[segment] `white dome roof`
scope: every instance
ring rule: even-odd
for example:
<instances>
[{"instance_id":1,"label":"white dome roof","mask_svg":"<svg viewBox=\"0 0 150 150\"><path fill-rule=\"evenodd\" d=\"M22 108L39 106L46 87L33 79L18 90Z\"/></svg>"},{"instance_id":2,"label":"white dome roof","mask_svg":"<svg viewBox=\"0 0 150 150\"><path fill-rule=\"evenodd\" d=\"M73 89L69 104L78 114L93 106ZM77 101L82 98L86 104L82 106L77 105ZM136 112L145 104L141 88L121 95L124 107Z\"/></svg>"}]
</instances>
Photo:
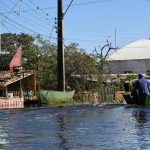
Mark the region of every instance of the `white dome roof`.
<instances>
[{"instance_id":1,"label":"white dome roof","mask_svg":"<svg viewBox=\"0 0 150 150\"><path fill-rule=\"evenodd\" d=\"M150 40L148 39L140 39L142 40L138 40L127 44L121 48L119 49L115 52L110 55L109 55L108 59L109 61L114 60L131 60L146 59L150 59Z\"/></svg>"}]
</instances>

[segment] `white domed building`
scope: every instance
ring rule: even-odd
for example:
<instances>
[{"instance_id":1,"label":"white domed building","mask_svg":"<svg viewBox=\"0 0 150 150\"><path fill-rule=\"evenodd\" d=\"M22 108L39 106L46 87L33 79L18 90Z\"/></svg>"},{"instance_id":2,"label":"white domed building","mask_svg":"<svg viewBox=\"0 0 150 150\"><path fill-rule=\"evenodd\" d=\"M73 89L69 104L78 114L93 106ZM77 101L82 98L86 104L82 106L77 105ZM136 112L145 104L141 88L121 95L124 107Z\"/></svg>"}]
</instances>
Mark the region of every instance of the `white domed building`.
<instances>
[{"instance_id":1,"label":"white domed building","mask_svg":"<svg viewBox=\"0 0 150 150\"><path fill-rule=\"evenodd\" d=\"M135 41L127 44L111 54L108 58L109 65L105 67L105 71L107 72L111 72L113 74L133 73L146 73L144 74L150 73L150 40L148 39L143 39Z\"/></svg>"}]
</instances>

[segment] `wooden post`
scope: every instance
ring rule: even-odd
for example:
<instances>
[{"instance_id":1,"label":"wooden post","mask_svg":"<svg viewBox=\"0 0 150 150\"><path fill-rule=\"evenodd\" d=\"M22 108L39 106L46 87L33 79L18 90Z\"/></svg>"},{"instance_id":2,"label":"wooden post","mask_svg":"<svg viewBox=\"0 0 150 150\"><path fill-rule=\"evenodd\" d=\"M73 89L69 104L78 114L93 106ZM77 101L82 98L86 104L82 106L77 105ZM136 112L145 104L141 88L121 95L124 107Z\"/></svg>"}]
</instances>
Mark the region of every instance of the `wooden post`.
<instances>
[{"instance_id":1,"label":"wooden post","mask_svg":"<svg viewBox=\"0 0 150 150\"><path fill-rule=\"evenodd\" d=\"M7 98L8 98L8 90L6 85L5 93Z\"/></svg>"}]
</instances>

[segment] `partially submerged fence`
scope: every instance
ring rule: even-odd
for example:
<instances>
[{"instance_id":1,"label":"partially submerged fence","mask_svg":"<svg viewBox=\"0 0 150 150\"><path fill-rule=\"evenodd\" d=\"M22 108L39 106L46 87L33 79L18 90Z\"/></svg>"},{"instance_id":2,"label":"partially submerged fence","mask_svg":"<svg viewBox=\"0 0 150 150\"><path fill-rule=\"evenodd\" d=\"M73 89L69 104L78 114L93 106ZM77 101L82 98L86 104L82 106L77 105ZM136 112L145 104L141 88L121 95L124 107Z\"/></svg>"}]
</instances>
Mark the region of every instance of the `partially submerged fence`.
<instances>
[{"instance_id":1,"label":"partially submerged fence","mask_svg":"<svg viewBox=\"0 0 150 150\"><path fill-rule=\"evenodd\" d=\"M83 102L83 103L87 102L94 103L112 103L116 100L123 100L123 93L125 92L118 90L120 89L117 89L113 87L101 87L103 88L99 89L99 91L95 92L80 92L76 94L75 93L75 97L74 99L78 102Z\"/></svg>"}]
</instances>

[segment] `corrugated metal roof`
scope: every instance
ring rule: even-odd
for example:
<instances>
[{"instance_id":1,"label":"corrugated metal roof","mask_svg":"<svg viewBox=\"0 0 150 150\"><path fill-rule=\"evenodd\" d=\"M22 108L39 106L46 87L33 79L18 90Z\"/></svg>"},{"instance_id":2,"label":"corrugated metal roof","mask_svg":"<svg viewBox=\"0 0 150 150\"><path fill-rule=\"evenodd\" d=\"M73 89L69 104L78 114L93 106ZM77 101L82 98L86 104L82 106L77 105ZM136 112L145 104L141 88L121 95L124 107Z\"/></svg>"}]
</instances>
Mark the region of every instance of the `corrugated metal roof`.
<instances>
[{"instance_id":1,"label":"corrugated metal roof","mask_svg":"<svg viewBox=\"0 0 150 150\"><path fill-rule=\"evenodd\" d=\"M146 59L150 59L150 40L148 39L140 39L142 40L138 40L127 44L121 48L119 49L115 52L110 55L107 60L111 61L112 60L131 60Z\"/></svg>"},{"instance_id":2,"label":"corrugated metal roof","mask_svg":"<svg viewBox=\"0 0 150 150\"><path fill-rule=\"evenodd\" d=\"M8 79L6 79L2 82L0 82L0 87L4 87L9 85L13 83L23 79L34 74L33 71L27 71L23 73L19 76L13 76L12 78ZM5 77L10 75L8 75L9 73L9 71L4 73L6 74L4 75ZM2 76L1 73L0 75Z\"/></svg>"}]
</instances>

